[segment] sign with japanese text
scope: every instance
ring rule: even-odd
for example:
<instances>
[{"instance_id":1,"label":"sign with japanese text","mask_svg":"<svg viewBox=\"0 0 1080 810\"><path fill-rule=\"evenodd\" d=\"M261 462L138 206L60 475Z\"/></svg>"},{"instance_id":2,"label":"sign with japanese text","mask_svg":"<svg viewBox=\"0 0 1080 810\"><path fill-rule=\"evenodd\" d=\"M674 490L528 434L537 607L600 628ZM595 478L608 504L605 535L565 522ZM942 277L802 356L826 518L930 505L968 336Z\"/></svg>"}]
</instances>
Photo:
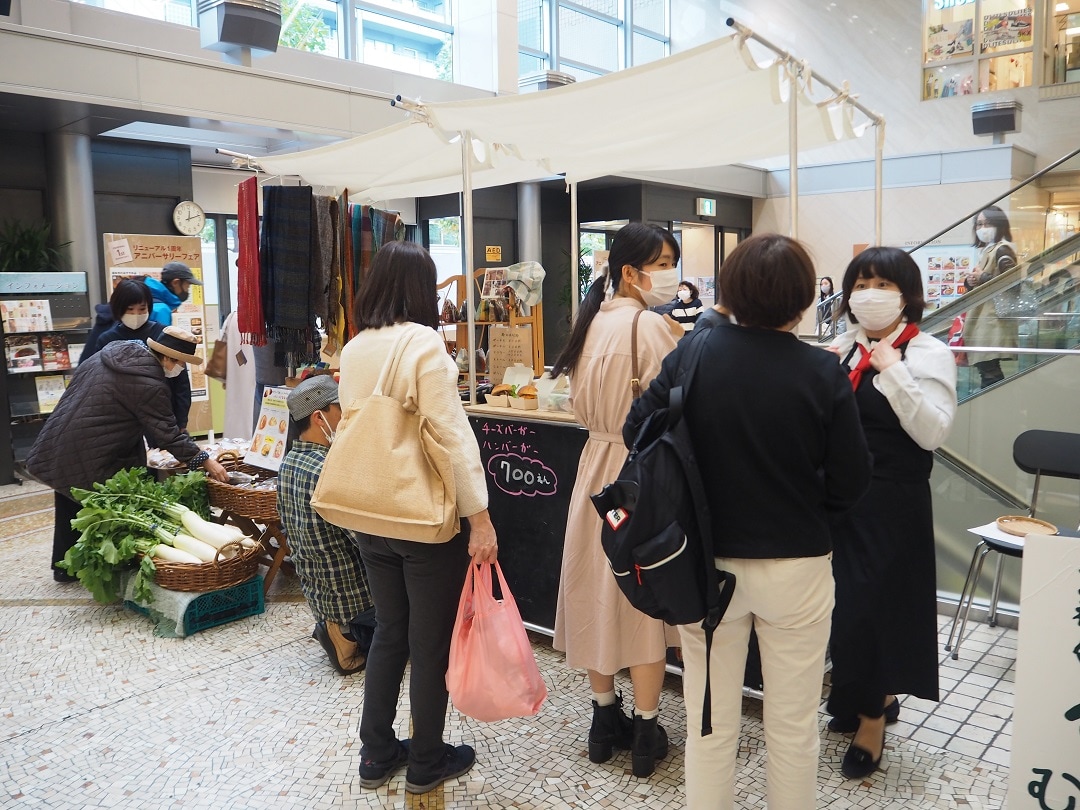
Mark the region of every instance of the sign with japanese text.
<instances>
[{"instance_id":1,"label":"sign with japanese text","mask_svg":"<svg viewBox=\"0 0 1080 810\"><path fill-rule=\"evenodd\" d=\"M260 412L251 444L245 455L245 463L277 472L282 462L287 441L289 418L287 399L290 389L286 387L268 387L264 389Z\"/></svg>"},{"instance_id":2,"label":"sign with japanese text","mask_svg":"<svg viewBox=\"0 0 1080 810\"><path fill-rule=\"evenodd\" d=\"M1020 608L1022 616L1019 633L1008 803L1009 810L1066 810L1080 805L1080 538L1027 535L1024 548Z\"/></svg>"}]
</instances>

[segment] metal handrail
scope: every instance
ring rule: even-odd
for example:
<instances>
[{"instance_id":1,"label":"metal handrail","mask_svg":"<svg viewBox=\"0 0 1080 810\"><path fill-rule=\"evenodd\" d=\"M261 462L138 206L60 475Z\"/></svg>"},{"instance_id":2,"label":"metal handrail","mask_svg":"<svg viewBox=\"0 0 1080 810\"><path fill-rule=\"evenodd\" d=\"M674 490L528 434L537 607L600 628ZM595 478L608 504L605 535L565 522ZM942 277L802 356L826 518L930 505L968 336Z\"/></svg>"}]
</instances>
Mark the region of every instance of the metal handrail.
<instances>
[{"instance_id":1,"label":"metal handrail","mask_svg":"<svg viewBox=\"0 0 1080 810\"><path fill-rule=\"evenodd\" d=\"M947 227L912 248L907 249L908 254L930 244L935 240L975 217L989 206L997 203L1076 156L1080 154L1080 148L1077 148L1037 172L999 196L980 206L972 212L956 221Z\"/></svg>"}]
</instances>

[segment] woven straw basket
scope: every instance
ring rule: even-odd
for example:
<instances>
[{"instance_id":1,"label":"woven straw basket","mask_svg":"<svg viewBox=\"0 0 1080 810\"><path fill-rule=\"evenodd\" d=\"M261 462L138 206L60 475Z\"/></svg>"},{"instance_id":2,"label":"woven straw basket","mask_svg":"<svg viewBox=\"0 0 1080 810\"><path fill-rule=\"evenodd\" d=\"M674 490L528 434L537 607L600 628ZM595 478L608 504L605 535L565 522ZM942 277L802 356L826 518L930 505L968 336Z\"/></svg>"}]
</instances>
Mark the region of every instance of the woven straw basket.
<instances>
[{"instance_id":1,"label":"woven straw basket","mask_svg":"<svg viewBox=\"0 0 1080 810\"><path fill-rule=\"evenodd\" d=\"M222 547L214 561L199 564L167 562L155 559L156 574L155 581L158 586L169 590L190 592L195 591L211 591L229 588L252 579L258 573L258 559L262 548L257 544L251 548L244 548L239 542L229 543ZM234 546L237 553L232 558L226 559L222 557L222 551Z\"/></svg>"},{"instance_id":2,"label":"woven straw basket","mask_svg":"<svg viewBox=\"0 0 1080 810\"><path fill-rule=\"evenodd\" d=\"M262 524L279 521L276 490L256 490L215 481L207 477L208 494L211 506ZM266 479L274 476L274 472L242 463L236 453L230 452L220 454L217 460L230 472L242 472L253 476L257 479Z\"/></svg>"}]
</instances>

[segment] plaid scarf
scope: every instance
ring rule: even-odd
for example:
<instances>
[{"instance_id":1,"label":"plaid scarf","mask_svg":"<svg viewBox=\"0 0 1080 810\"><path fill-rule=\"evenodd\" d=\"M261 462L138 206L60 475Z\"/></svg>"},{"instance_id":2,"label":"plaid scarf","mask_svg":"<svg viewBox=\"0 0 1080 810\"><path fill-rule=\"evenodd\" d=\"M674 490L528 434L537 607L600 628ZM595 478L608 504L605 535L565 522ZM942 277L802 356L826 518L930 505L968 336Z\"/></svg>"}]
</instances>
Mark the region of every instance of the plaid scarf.
<instances>
[{"instance_id":1,"label":"plaid scarf","mask_svg":"<svg viewBox=\"0 0 1080 810\"><path fill-rule=\"evenodd\" d=\"M284 351L298 362L318 359L313 355L313 335L310 294L311 282L313 195L310 186L265 186L264 191L264 216L261 245L261 271L264 313L268 337L281 343Z\"/></svg>"},{"instance_id":2,"label":"plaid scarf","mask_svg":"<svg viewBox=\"0 0 1080 810\"><path fill-rule=\"evenodd\" d=\"M237 327L241 337L241 343L259 346L265 345L266 335L261 296L258 221L258 189L256 177L251 177L239 184L238 197L238 231L239 255L237 263L238 277Z\"/></svg>"}]
</instances>

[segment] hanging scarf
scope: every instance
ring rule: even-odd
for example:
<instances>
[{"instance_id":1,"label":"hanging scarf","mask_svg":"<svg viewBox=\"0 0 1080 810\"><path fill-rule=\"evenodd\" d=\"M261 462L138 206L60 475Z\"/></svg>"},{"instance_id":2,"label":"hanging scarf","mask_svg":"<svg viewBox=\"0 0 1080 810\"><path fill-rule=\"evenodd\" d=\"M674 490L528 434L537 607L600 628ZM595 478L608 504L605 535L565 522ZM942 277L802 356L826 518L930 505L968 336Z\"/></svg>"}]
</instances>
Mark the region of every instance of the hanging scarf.
<instances>
[{"instance_id":1,"label":"hanging scarf","mask_svg":"<svg viewBox=\"0 0 1080 810\"><path fill-rule=\"evenodd\" d=\"M256 176L239 183L238 198L238 231L239 255L237 263L238 271L238 296L236 321L242 344L261 346L266 343L266 335L261 296L258 221L258 188Z\"/></svg>"},{"instance_id":2,"label":"hanging scarf","mask_svg":"<svg viewBox=\"0 0 1080 810\"><path fill-rule=\"evenodd\" d=\"M312 214L312 247L310 300L313 314L320 319L325 330L327 322L328 290L333 252L333 228L330 213L332 198L323 196L316 196L313 201Z\"/></svg>"},{"instance_id":3,"label":"hanging scarf","mask_svg":"<svg viewBox=\"0 0 1080 810\"><path fill-rule=\"evenodd\" d=\"M330 205L330 215L332 234L332 252L329 269L329 278L327 292L327 315L325 326L327 337L326 353L333 355L340 351L344 343L345 315L342 303L342 247L341 206L339 198L332 198Z\"/></svg>"},{"instance_id":4,"label":"hanging scarf","mask_svg":"<svg viewBox=\"0 0 1080 810\"><path fill-rule=\"evenodd\" d=\"M871 367L870 358L872 352L860 343L854 343L861 355L860 359L855 368L850 371L849 376L854 391L858 389L863 373ZM914 338L920 331L916 323L908 323L892 343L892 347L898 347Z\"/></svg>"},{"instance_id":5,"label":"hanging scarf","mask_svg":"<svg viewBox=\"0 0 1080 810\"><path fill-rule=\"evenodd\" d=\"M299 362L313 362L318 358L314 351L310 292L313 196L311 186L265 186L264 190L264 214L261 257L263 288L263 309L269 338L280 342L285 352Z\"/></svg>"}]
</instances>

